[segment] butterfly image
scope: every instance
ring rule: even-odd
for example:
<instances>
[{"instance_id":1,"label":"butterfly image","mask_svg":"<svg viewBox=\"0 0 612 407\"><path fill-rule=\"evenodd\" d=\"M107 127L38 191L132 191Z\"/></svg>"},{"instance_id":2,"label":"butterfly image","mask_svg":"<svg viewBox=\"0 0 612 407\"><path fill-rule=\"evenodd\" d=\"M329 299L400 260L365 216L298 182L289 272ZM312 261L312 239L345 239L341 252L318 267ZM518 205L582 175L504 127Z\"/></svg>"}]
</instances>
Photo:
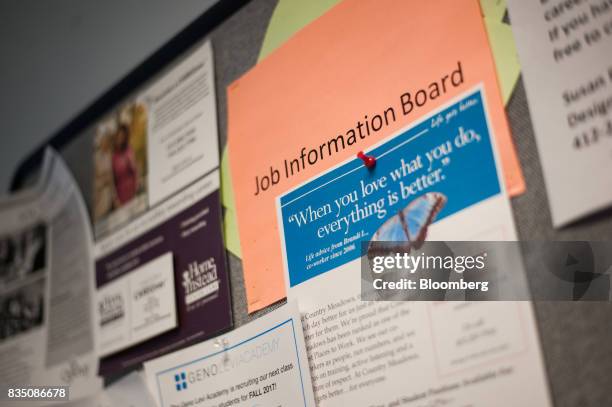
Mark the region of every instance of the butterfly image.
<instances>
[{"instance_id":1,"label":"butterfly image","mask_svg":"<svg viewBox=\"0 0 612 407\"><path fill-rule=\"evenodd\" d=\"M436 192L429 192L419 197L412 201L395 215L383 223L374 234L370 242L368 253L369 258L371 254L372 242L397 242L400 247L405 251L412 249L419 249L425 241L428 227L435 219L437 215L447 202L447 198L444 194Z\"/></svg>"}]
</instances>

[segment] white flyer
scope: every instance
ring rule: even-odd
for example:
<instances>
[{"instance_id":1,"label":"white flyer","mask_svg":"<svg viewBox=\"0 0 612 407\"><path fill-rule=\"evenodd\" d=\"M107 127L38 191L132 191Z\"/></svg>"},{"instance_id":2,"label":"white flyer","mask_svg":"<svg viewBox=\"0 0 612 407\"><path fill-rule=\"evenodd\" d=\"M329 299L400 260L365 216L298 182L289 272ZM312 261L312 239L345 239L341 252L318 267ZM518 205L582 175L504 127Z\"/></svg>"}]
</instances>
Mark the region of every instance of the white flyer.
<instances>
[{"instance_id":1,"label":"white flyer","mask_svg":"<svg viewBox=\"0 0 612 407\"><path fill-rule=\"evenodd\" d=\"M98 391L101 382L97 376L98 367L94 329L93 294L94 280L90 224L83 200L73 178L60 157L49 148L45 153L43 168L38 184L0 202L0 383L11 386L69 386L71 400L86 396Z\"/></svg>"},{"instance_id":2,"label":"white flyer","mask_svg":"<svg viewBox=\"0 0 612 407\"><path fill-rule=\"evenodd\" d=\"M147 103L150 114L147 133L151 135L148 145L148 154L156 165L150 165L148 179L149 205L153 206L219 166L215 90L213 71L214 65L212 47L209 40L179 64L144 92L141 96Z\"/></svg>"},{"instance_id":3,"label":"white flyer","mask_svg":"<svg viewBox=\"0 0 612 407\"><path fill-rule=\"evenodd\" d=\"M612 6L609 1L575 1L569 2L508 0L508 8L522 68L526 92L548 196L554 226L559 227L606 207L612 203L612 189L609 175L612 170Z\"/></svg>"},{"instance_id":4,"label":"white flyer","mask_svg":"<svg viewBox=\"0 0 612 407\"><path fill-rule=\"evenodd\" d=\"M145 363L146 380L150 390L160 407L173 406L285 406L289 407L306 406L315 406L300 318L295 303L289 303L225 335L190 347L149 362Z\"/></svg>"},{"instance_id":5,"label":"white flyer","mask_svg":"<svg viewBox=\"0 0 612 407\"><path fill-rule=\"evenodd\" d=\"M550 406L550 402L532 309L529 302L438 302L400 301L382 302L361 300L361 245L383 235L383 240L417 245L424 239L435 241L487 241L512 240L516 237L509 203L500 174L494 136L489 123L483 87L476 87L368 150L367 154L376 158L376 166L369 170L358 158L347 161L279 197L277 204L280 233L282 237L288 298L299 302L317 406L377 405L384 406L414 405L419 406Z\"/></svg>"}]
</instances>

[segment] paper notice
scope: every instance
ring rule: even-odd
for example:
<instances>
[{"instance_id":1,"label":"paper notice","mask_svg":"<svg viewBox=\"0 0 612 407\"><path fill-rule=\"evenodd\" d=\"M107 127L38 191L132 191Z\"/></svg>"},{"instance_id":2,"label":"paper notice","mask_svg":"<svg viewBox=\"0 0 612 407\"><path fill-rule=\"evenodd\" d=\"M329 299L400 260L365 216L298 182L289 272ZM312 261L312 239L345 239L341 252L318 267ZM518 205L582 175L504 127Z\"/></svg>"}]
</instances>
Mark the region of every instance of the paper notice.
<instances>
[{"instance_id":1,"label":"paper notice","mask_svg":"<svg viewBox=\"0 0 612 407\"><path fill-rule=\"evenodd\" d=\"M609 1L577 1L565 2L508 0L510 17L522 68L528 101L547 191L553 224L558 227L610 205L612 201L612 189L609 175L612 170L612 6Z\"/></svg>"},{"instance_id":2,"label":"paper notice","mask_svg":"<svg viewBox=\"0 0 612 407\"><path fill-rule=\"evenodd\" d=\"M99 390L100 380L97 376L97 361L94 322L94 281L91 228L85 205L72 176L59 156L51 150L47 150L40 180L32 189L25 190L0 202L0 384L17 386L70 386L70 398L76 399L90 395Z\"/></svg>"},{"instance_id":3,"label":"paper notice","mask_svg":"<svg viewBox=\"0 0 612 407\"><path fill-rule=\"evenodd\" d=\"M315 407L300 317L295 304L290 303L250 323L216 339L201 343L145 364L145 371L148 385L160 407L195 405L203 407L248 405L253 406L284 406L289 407L306 406Z\"/></svg>"},{"instance_id":4,"label":"paper notice","mask_svg":"<svg viewBox=\"0 0 612 407\"><path fill-rule=\"evenodd\" d=\"M507 195L501 178L496 145L488 117L488 107L481 88L475 88L422 117L418 124L404 128L366 152L378 158L376 167L370 171L359 159L350 159L279 197L277 204L282 240L288 299L298 301L303 319L306 344L311 360L313 386L318 406L376 405L461 406L550 406L533 313L528 302L460 302L380 301L363 301L361 287L361 245L381 236L400 245L418 245L419 238L433 241L486 240L514 240L516 236Z\"/></svg>"}]
</instances>

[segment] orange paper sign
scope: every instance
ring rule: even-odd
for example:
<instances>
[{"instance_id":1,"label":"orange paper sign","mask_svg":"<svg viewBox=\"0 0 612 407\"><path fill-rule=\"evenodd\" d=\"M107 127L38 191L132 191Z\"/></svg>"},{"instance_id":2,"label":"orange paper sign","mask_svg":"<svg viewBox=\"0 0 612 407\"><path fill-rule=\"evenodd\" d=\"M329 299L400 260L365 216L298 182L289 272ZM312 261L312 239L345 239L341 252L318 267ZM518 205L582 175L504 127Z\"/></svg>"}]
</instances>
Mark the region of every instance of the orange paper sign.
<instances>
[{"instance_id":1,"label":"orange paper sign","mask_svg":"<svg viewBox=\"0 0 612 407\"><path fill-rule=\"evenodd\" d=\"M235 194L249 312L253 312L285 297L281 246L276 217L275 200L278 195L341 162L374 144L452 98L479 83L483 84L488 108L499 148L508 191L513 194L524 191L524 183L507 124L503 105L495 74L495 68L477 0L416 1L346 0L306 27L228 88L229 141L231 169Z\"/></svg>"}]
</instances>

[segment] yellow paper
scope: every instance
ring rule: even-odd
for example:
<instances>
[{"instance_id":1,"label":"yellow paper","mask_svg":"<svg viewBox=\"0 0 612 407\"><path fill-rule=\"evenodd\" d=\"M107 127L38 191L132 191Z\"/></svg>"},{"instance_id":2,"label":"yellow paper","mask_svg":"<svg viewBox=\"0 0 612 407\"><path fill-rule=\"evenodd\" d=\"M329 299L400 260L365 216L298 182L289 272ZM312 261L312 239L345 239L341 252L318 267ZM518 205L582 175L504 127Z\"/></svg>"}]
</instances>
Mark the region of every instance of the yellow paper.
<instances>
[{"instance_id":1,"label":"yellow paper","mask_svg":"<svg viewBox=\"0 0 612 407\"><path fill-rule=\"evenodd\" d=\"M259 62L281 45L294 34L302 28L323 14L341 0L310 0L306 1L294 0L279 0L271 18L260 52L258 59Z\"/></svg>"},{"instance_id":2,"label":"yellow paper","mask_svg":"<svg viewBox=\"0 0 612 407\"><path fill-rule=\"evenodd\" d=\"M510 26L500 22L494 21L487 17L484 18L486 28L496 67L497 75L504 104L507 104L518 79L520 72L520 66L512 32Z\"/></svg>"},{"instance_id":3,"label":"yellow paper","mask_svg":"<svg viewBox=\"0 0 612 407\"><path fill-rule=\"evenodd\" d=\"M488 18L496 22L501 22L505 13L506 9L506 0L480 0L481 9L484 17Z\"/></svg>"}]
</instances>

